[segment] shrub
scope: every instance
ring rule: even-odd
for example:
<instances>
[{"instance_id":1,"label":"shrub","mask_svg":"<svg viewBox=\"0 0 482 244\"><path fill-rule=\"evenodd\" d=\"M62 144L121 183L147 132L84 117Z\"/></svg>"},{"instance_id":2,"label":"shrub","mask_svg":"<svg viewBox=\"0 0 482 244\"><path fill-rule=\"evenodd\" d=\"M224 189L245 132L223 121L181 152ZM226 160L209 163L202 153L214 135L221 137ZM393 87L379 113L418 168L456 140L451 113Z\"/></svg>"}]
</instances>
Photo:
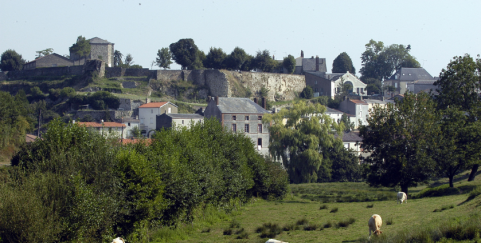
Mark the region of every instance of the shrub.
<instances>
[{"instance_id":1,"label":"shrub","mask_svg":"<svg viewBox=\"0 0 482 244\"><path fill-rule=\"evenodd\" d=\"M332 223L330 222L328 222L324 224L323 227L324 228L331 228L332 227Z\"/></svg>"},{"instance_id":2,"label":"shrub","mask_svg":"<svg viewBox=\"0 0 482 244\"><path fill-rule=\"evenodd\" d=\"M337 227L347 227L355 222L355 219L354 218L350 218L346 220L342 220L338 222Z\"/></svg>"},{"instance_id":3,"label":"shrub","mask_svg":"<svg viewBox=\"0 0 482 244\"><path fill-rule=\"evenodd\" d=\"M308 220L306 218L302 218L304 219L301 219L296 222L296 225L303 225L308 224Z\"/></svg>"},{"instance_id":4,"label":"shrub","mask_svg":"<svg viewBox=\"0 0 482 244\"><path fill-rule=\"evenodd\" d=\"M233 219L230 224L229 228L238 228L240 227L240 223L234 219Z\"/></svg>"},{"instance_id":5,"label":"shrub","mask_svg":"<svg viewBox=\"0 0 482 244\"><path fill-rule=\"evenodd\" d=\"M327 209L328 209L328 207L325 203L324 205L320 206L320 210Z\"/></svg>"},{"instance_id":6,"label":"shrub","mask_svg":"<svg viewBox=\"0 0 482 244\"><path fill-rule=\"evenodd\" d=\"M373 208L374 204L370 204L365 207L367 208Z\"/></svg>"},{"instance_id":7,"label":"shrub","mask_svg":"<svg viewBox=\"0 0 482 244\"><path fill-rule=\"evenodd\" d=\"M387 225L392 225L393 223L393 219L391 218L389 218L386 222Z\"/></svg>"},{"instance_id":8,"label":"shrub","mask_svg":"<svg viewBox=\"0 0 482 244\"><path fill-rule=\"evenodd\" d=\"M228 229L223 230L223 235L232 235L233 230L230 228Z\"/></svg>"},{"instance_id":9,"label":"shrub","mask_svg":"<svg viewBox=\"0 0 482 244\"><path fill-rule=\"evenodd\" d=\"M306 231L312 231L317 229L318 227L318 225L313 223L307 223L309 224L305 224L303 228Z\"/></svg>"},{"instance_id":10,"label":"shrub","mask_svg":"<svg viewBox=\"0 0 482 244\"><path fill-rule=\"evenodd\" d=\"M268 223L266 223L256 229L256 233L261 233L260 236L262 238L274 238L274 237L282 232L282 230L279 226L278 224Z\"/></svg>"},{"instance_id":11,"label":"shrub","mask_svg":"<svg viewBox=\"0 0 482 244\"><path fill-rule=\"evenodd\" d=\"M338 211L338 207L334 207L336 208L332 208L330 211L330 213L336 213Z\"/></svg>"},{"instance_id":12,"label":"shrub","mask_svg":"<svg viewBox=\"0 0 482 244\"><path fill-rule=\"evenodd\" d=\"M313 98L313 93L314 93L312 88L310 86L306 86L300 94L301 99L302 98L309 99Z\"/></svg>"}]
</instances>

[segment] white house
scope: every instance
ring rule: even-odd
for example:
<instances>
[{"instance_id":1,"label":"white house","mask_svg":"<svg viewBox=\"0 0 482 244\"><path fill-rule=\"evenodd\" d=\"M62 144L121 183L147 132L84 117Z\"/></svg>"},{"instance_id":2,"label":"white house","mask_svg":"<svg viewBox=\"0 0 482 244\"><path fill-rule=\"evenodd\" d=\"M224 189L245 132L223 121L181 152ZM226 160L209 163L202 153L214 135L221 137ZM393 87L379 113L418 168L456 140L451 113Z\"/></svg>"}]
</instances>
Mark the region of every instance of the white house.
<instances>
[{"instance_id":1,"label":"white house","mask_svg":"<svg viewBox=\"0 0 482 244\"><path fill-rule=\"evenodd\" d=\"M121 123L125 125L126 126L124 135L123 139L135 137L133 136L136 136L132 134L132 130L137 127L139 130L140 128L140 121L139 119L129 118L122 118Z\"/></svg>"},{"instance_id":2,"label":"white house","mask_svg":"<svg viewBox=\"0 0 482 244\"><path fill-rule=\"evenodd\" d=\"M84 126L98 132L102 135L106 137L112 136L111 137L125 138L124 136L125 130L124 130L126 126L124 124L115 122L103 122L99 123L95 122L77 122L73 121L73 123L77 124L80 126Z\"/></svg>"},{"instance_id":3,"label":"white house","mask_svg":"<svg viewBox=\"0 0 482 244\"><path fill-rule=\"evenodd\" d=\"M158 130L162 128L171 128L176 125L176 128L185 127L188 129L193 125L197 123L203 123L204 118L202 115L196 114L163 114L156 116L156 129Z\"/></svg>"},{"instance_id":4,"label":"white house","mask_svg":"<svg viewBox=\"0 0 482 244\"><path fill-rule=\"evenodd\" d=\"M367 85L360 80L354 75L348 72L346 73L338 73L328 74L321 72L313 71L315 72L305 72L305 77L306 85L311 87L313 89L315 97L320 96L330 96L332 99L337 94L341 92L341 83L346 84L351 84L352 90L348 92L352 95L363 96L367 96L366 87Z\"/></svg>"},{"instance_id":5,"label":"white house","mask_svg":"<svg viewBox=\"0 0 482 244\"><path fill-rule=\"evenodd\" d=\"M156 116L166 113L167 114L174 113L178 113L178 106L170 102L153 102L147 103L139 106L139 110L140 128L142 134L148 137L152 134L152 132L156 130Z\"/></svg>"}]
</instances>

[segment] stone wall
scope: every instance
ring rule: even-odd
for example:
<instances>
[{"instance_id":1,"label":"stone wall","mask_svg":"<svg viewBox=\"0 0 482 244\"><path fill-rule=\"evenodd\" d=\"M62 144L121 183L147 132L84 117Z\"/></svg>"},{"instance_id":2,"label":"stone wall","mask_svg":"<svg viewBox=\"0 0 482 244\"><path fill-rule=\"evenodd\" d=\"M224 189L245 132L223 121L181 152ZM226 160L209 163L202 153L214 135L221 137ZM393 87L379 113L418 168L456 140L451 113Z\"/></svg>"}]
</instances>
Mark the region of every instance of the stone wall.
<instances>
[{"instance_id":1,"label":"stone wall","mask_svg":"<svg viewBox=\"0 0 482 244\"><path fill-rule=\"evenodd\" d=\"M106 111L102 110L78 110L74 116L73 115L73 119L78 121L82 120L85 116L89 115L93 118L95 122L99 122L106 119ZM138 109L134 109L136 110L125 111L115 110L109 110L108 113L109 116L112 121L119 122L121 121L121 118L132 118L138 115Z\"/></svg>"},{"instance_id":2,"label":"stone wall","mask_svg":"<svg viewBox=\"0 0 482 244\"><path fill-rule=\"evenodd\" d=\"M30 70L11 71L5 72L0 72L0 81L7 80L14 80L27 79L32 77L41 76L49 76L56 77L54 76L73 75L83 75L83 66L68 66L66 67L59 67L41 68Z\"/></svg>"}]
</instances>

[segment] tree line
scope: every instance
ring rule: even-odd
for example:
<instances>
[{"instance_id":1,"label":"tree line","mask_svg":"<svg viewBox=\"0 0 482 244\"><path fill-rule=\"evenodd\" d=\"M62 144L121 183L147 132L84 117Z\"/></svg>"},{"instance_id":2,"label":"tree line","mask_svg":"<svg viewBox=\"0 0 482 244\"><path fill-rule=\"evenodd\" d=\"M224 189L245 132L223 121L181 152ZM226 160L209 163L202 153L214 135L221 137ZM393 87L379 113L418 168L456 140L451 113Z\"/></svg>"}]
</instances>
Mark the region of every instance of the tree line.
<instances>
[{"instance_id":1,"label":"tree line","mask_svg":"<svg viewBox=\"0 0 482 244\"><path fill-rule=\"evenodd\" d=\"M158 131L151 142L142 141L138 144L122 145L118 139L113 140L103 137L98 133L72 123L66 124L58 120L52 121L42 139L24 147L12 158L12 167L4 168L0 171L0 239L5 242L107 242L120 235L132 242L147 242L147 233L163 227L167 228L187 223L203 216L198 214L212 207L218 211L229 211L255 197L274 199L283 197L288 189L287 175L280 165L262 157L254 148L250 139L241 134L227 132L217 120L211 119L187 129Z\"/></svg>"}]
</instances>

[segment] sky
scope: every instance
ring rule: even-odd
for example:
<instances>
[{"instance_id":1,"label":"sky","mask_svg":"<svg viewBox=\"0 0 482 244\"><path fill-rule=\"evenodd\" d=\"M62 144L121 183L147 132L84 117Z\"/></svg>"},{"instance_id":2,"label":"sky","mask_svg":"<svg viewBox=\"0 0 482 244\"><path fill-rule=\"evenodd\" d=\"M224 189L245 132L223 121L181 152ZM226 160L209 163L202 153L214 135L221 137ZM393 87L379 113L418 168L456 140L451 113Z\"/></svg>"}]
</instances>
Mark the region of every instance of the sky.
<instances>
[{"instance_id":1,"label":"sky","mask_svg":"<svg viewBox=\"0 0 482 244\"><path fill-rule=\"evenodd\" d=\"M255 55L257 51L268 50L278 61L291 54L296 58L304 51L305 58L317 55L321 58L326 58L328 71L331 72L333 60L344 51L351 57L358 76L361 65L361 55L365 50L365 46L370 40L381 41L387 46L393 44L411 45L411 53L432 76L438 76L454 56L461 56L467 53L474 57L481 53L481 0L416 0L395 1L377 0L368 1L350 0L308 0L302 1L280 0L250 0L230 1L206 0L180 1L112 0L94 1L72 0L27 1L1 0L0 5L0 53L12 48L27 61L35 60L36 51L53 48L55 53L62 55L69 54L69 47L76 42L77 37L81 35L88 39L98 37L113 43L115 49L126 55L131 53L135 63L147 68L160 69L152 65L158 50L185 38L193 39L198 48L207 54L211 47L221 48L228 54L236 47L243 48L248 54ZM172 63L171 70L180 69L179 65Z\"/></svg>"}]
</instances>

